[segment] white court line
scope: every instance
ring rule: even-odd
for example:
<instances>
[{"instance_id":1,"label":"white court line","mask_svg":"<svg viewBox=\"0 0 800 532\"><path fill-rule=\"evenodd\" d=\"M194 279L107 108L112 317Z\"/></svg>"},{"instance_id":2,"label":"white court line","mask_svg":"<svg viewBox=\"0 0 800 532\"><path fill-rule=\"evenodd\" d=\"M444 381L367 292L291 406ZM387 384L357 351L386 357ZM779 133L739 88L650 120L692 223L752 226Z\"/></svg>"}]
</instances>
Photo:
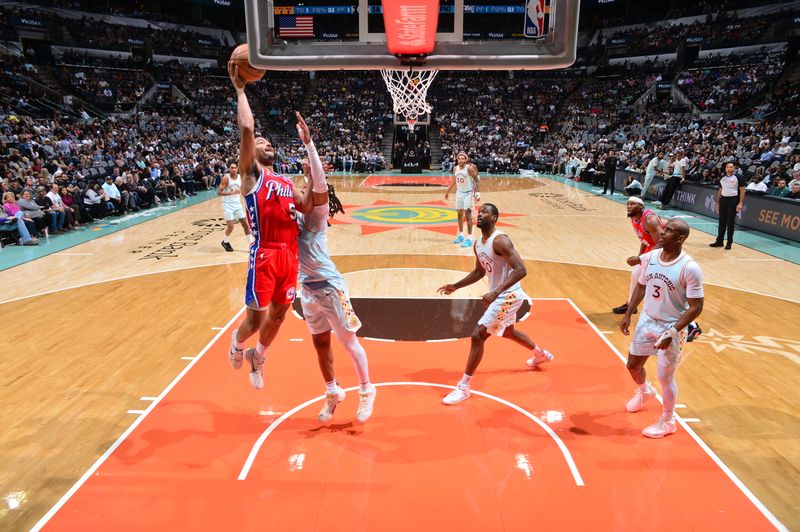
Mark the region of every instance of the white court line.
<instances>
[{"instance_id":1,"label":"white court line","mask_svg":"<svg viewBox=\"0 0 800 532\"><path fill-rule=\"evenodd\" d=\"M221 327L211 327L211 330L223 330L223 328Z\"/></svg>"},{"instance_id":2,"label":"white court line","mask_svg":"<svg viewBox=\"0 0 800 532\"><path fill-rule=\"evenodd\" d=\"M434 339L424 340L428 343L436 343L447 342L456 341L459 339L457 338L447 338L445 339Z\"/></svg>"},{"instance_id":3,"label":"white court line","mask_svg":"<svg viewBox=\"0 0 800 532\"><path fill-rule=\"evenodd\" d=\"M698 418L681 418L684 423L699 423L702 421Z\"/></svg>"},{"instance_id":4,"label":"white court line","mask_svg":"<svg viewBox=\"0 0 800 532\"><path fill-rule=\"evenodd\" d=\"M190 361L195 359L195 357L191 357L185 356L180 358L182 359L180 360L190 360Z\"/></svg>"},{"instance_id":5,"label":"white court line","mask_svg":"<svg viewBox=\"0 0 800 532\"><path fill-rule=\"evenodd\" d=\"M604 335L613 334L613 331L600 331L599 330L600 334Z\"/></svg>"},{"instance_id":6,"label":"white court line","mask_svg":"<svg viewBox=\"0 0 800 532\"><path fill-rule=\"evenodd\" d=\"M145 413L147 411L145 410L128 410L127 413L130 414L135 414L140 415Z\"/></svg>"},{"instance_id":7,"label":"white court line","mask_svg":"<svg viewBox=\"0 0 800 532\"><path fill-rule=\"evenodd\" d=\"M686 405L682 403L676 403L675 405L675 409L685 409L686 407Z\"/></svg>"},{"instance_id":8,"label":"white court line","mask_svg":"<svg viewBox=\"0 0 800 532\"><path fill-rule=\"evenodd\" d=\"M493 395L478 391L472 390L472 394L493 400L517 411L529 418L542 428L556 443L569 467L576 485L580 487L586 486L568 448L556 433L544 422L528 411L513 403ZM242 480L246 479L258 453L269 435L284 421L297 412L316 402L324 400L326 395L320 395L293 408L271 423L254 444L237 479ZM400 386L419 386L443 388L453 390L456 386L425 382L386 382L373 384L377 387ZM357 390L358 385L344 390L346 392Z\"/></svg>"},{"instance_id":9,"label":"white court line","mask_svg":"<svg viewBox=\"0 0 800 532\"><path fill-rule=\"evenodd\" d=\"M303 340L303 338L290 338L289 341L292 342L302 342Z\"/></svg>"},{"instance_id":10,"label":"white court line","mask_svg":"<svg viewBox=\"0 0 800 532\"><path fill-rule=\"evenodd\" d=\"M140 400L145 401L154 401L158 399L157 397L145 396L141 397L140 396Z\"/></svg>"},{"instance_id":11,"label":"white court line","mask_svg":"<svg viewBox=\"0 0 800 532\"><path fill-rule=\"evenodd\" d=\"M141 423L182 378L188 373L195 364L236 320L241 316L245 309L243 306L231 319L226 325L224 330L217 333L201 351L192 363L188 364L148 407L98 459L69 490L32 528L30 532L39 532L48 522L81 487L122 443Z\"/></svg>"},{"instance_id":12,"label":"white court line","mask_svg":"<svg viewBox=\"0 0 800 532\"><path fill-rule=\"evenodd\" d=\"M788 532L788 530L733 472L708 446L680 416L676 416L676 419L683 428L717 465L763 515L774 526L779 530ZM628 361L619 351L599 330L596 326L570 298L568 300L570 304L586 322L611 349L624 364ZM664 403L659 393L655 395L658 401Z\"/></svg>"},{"instance_id":13,"label":"white court line","mask_svg":"<svg viewBox=\"0 0 800 532\"><path fill-rule=\"evenodd\" d=\"M375 341L382 342L391 342L389 343L395 342L395 339L385 339L381 338L367 337L366 336L362 339Z\"/></svg>"}]
</instances>

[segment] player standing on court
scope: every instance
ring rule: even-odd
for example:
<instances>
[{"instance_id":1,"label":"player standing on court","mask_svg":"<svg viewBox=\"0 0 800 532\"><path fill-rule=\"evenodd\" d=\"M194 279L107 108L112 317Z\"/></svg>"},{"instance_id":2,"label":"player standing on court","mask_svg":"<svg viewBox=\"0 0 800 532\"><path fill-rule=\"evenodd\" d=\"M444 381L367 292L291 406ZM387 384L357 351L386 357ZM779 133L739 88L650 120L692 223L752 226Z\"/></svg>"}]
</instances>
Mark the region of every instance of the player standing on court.
<instances>
[{"instance_id":1,"label":"player standing on court","mask_svg":"<svg viewBox=\"0 0 800 532\"><path fill-rule=\"evenodd\" d=\"M478 171L475 165L468 162L468 155L464 152L459 152L456 157L457 164L453 171L453 181L446 191L444 200L447 200L451 191L456 187L456 205L458 220L458 234L453 243L459 244L463 247L472 247L472 214L473 200L480 201L479 184L480 179ZM465 217L467 225L467 236L464 236L463 229Z\"/></svg>"},{"instance_id":2,"label":"player standing on court","mask_svg":"<svg viewBox=\"0 0 800 532\"><path fill-rule=\"evenodd\" d=\"M663 231L664 223L660 216L649 209L645 209L643 200L639 197L630 197L627 202L627 214L631 221L634 230L641 243L639 253L627 259L627 263L633 267L629 292L629 297L626 303L612 309L615 314L624 314L627 310L641 273L640 256L660 247L660 238ZM691 342L703 332L697 322L691 322L687 328L687 342ZM634 308L633 313L638 312Z\"/></svg>"},{"instance_id":3,"label":"player standing on court","mask_svg":"<svg viewBox=\"0 0 800 532\"><path fill-rule=\"evenodd\" d=\"M436 291L448 295L460 288L473 284L488 274L490 291L481 298L487 309L471 335L471 347L465 371L457 387L444 398L442 402L447 405L455 405L471 397L470 381L482 359L485 341L492 334L513 340L532 352L533 357L527 360L527 365L533 367L553 359L553 355L547 351L540 348L525 334L514 327L517 311L528 297L522 289L520 282L527 274L524 263L507 235L494 228L500 214L497 207L489 202L480 207L477 217L477 225L483 234L475 243L474 250L476 257L475 267L473 271L457 283L444 285Z\"/></svg>"},{"instance_id":4,"label":"player standing on court","mask_svg":"<svg viewBox=\"0 0 800 532\"><path fill-rule=\"evenodd\" d=\"M331 330L353 360L359 381L359 404L356 416L357 422L364 423L371 415L376 395L376 387L370 383L367 355L355 333L362 325L352 308L344 279L331 259L328 251L327 238L328 218L338 210L343 211L328 186L324 169L306 123L298 113L298 131L308 153L308 164L303 166L304 174L309 175L312 181L306 185L313 190L313 208L309 215L298 214L297 223L299 230L299 280L302 286L300 296L303 312L318 358L319 366L326 385L326 399L318 416L320 422L328 422L333 416L337 405L345 399L345 393L335 379L331 341Z\"/></svg>"},{"instance_id":5,"label":"player standing on court","mask_svg":"<svg viewBox=\"0 0 800 532\"><path fill-rule=\"evenodd\" d=\"M237 95L237 111L240 134L239 172L242 178L242 191L245 196L248 216L255 241L250 247L247 282L245 291L246 317L237 330L233 331L229 357L234 369L240 368L245 357L251 366L250 381L257 390L263 387L262 367L265 359L265 352L274 339L295 296L298 270L297 211L310 211L311 205L310 190L304 198L293 187L293 181L274 172L275 149L269 140L254 135L254 119L245 91L246 82L238 75L238 68L229 62L229 73ZM259 336L257 346L243 353L244 342L257 331Z\"/></svg>"},{"instance_id":6,"label":"player standing on court","mask_svg":"<svg viewBox=\"0 0 800 532\"><path fill-rule=\"evenodd\" d=\"M674 412L677 395L675 372L681 360L686 332L685 328L702 313L704 299L702 271L692 257L682 251L682 246L689 234L689 227L683 220L673 219L666 223L660 239L661 249L655 249L639 257L642 267L641 274L628 308L620 324L620 330L626 335L630 334L629 327L632 313L644 298L643 310L636 327L628 356L627 367L637 387L634 396L627 402L626 409L630 412L636 412L642 409L644 403L656 394L656 390L647 382L644 365L650 356L657 356L657 372L663 395L663 411L657 422L643 429L642 434L651 438L660 438L676 432Z\"/></svg>"},{"instance_id":7,"label":"player standing on court","mask_svg":"<svg viewBox=\"0 0 800 532\"><path fill-rule=\"evenodd\" d=\"M232 163L229 167L229 173L222 177L218 190L218 194L222 199L224 218L226 222L226 227L224 239L222 241L222 247L228 252L233 252L234 250L230 243L229 238L234 229L236 221L240 222L251 245L255 240L252 234L241 203L241 178L238 173L238 164Z\"/></svg>"},{"instance_id":8,"label":"player standing on court","mask_svg":"<svg viewBox=\"0 0 800 532\"><path fill-rule=\"evenodd\" d=\"M623 314L627 311L631 297L638 282L641 271L641 266L638 261L638 257L659 247L659 242L663 228L663 223L660 217L654 212L644 207L644 201L639 197L634 196L627 199L627 215L630 219L634 230L641 243L637 256L628 258L626 262L633 267L628 300L624 304L612 309L615 314Z\"/></svg>"}]
</instances>

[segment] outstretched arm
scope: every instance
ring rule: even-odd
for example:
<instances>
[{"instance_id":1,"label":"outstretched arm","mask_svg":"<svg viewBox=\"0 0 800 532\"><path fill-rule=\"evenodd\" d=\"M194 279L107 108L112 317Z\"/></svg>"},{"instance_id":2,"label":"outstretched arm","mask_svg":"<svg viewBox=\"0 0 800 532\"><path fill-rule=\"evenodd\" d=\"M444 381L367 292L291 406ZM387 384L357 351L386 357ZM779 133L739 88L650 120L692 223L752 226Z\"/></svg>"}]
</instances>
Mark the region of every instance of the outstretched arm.
<instances>
[{"instance_id":1,"label":"outstretched arm","mask_svg":"<svg viewBox=\"0 0 800 532\"><path fill-rule=\"evenodd\" d=\"M239 76L238 67L229 62L228 67L229 75L237 95L237 115L240 132L239 168L242 176L243 183L243 190L250 191L255 187L257 180L257 171L255 161L255 147L254 118L245 91L246 82Z\"/></svg>"},{"instance_id":2,"label":"outstretched arm","mask_svg":"<svg viewBox=\"0 0 800 532\"><path fill-rule=\"evenodd\" d=\"M472 272L471 272L465 277L456 283L444 285L437 290L437 293L448 295L460 288L473 284L485 276L485 271L476 256L475 266Z\"/></svg>"}]
</instances>

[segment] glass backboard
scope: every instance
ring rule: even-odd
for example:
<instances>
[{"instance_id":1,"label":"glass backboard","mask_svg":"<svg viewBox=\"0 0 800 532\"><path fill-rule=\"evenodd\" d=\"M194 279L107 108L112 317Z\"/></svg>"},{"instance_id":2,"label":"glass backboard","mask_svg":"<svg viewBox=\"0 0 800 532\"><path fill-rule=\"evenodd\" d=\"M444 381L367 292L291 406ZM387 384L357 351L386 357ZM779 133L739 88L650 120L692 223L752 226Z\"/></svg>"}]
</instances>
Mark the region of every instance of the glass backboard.
<instances>
[{"instance_id":1,"label":"glass backboard","mask_svg":"<svg viewBox=\"0 0 800 532\"><path fill-rule=\"evenodd\" d=\"M416 69L461 70L533 70L566 68L575 61L579 0L440 0L434 51ZM272 70L373 70L402 68L402 61L387 51L382 0L245 0L249 48L252 65Z\"/></svg>"}]
</instances>

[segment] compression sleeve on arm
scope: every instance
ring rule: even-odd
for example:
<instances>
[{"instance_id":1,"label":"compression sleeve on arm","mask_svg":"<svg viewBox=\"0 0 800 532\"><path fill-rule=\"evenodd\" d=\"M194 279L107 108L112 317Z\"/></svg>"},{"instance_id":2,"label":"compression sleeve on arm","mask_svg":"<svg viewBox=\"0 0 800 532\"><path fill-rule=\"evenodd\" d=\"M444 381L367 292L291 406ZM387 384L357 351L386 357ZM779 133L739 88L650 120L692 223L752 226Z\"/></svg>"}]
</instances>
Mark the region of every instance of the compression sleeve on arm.
<instances>
[{"instance_id":1,"label":"compression sleeve on arm","mask_svg":"<svg viewBox=\"0 0 800 532\"><path fill-rule=\"evenodd\" d=\"M318 193L325 193L328 191L326 177L323 166L313 141L312 141L305 145L309 161L313 192Z\"/></svg>"},{"instance_id":2,"label":"compression sleeve on arm","mask_svg":"<svg viewBox=\"0 0 800 532\"><path fill-rule=\"evenodd\" d=\"M304 224L307 230L317 233L327 230L327 224L329 216L329 207L327 203L323 205L319 205L314 207L311 213L304 218Z\"/></svg>"}]
</instances>

